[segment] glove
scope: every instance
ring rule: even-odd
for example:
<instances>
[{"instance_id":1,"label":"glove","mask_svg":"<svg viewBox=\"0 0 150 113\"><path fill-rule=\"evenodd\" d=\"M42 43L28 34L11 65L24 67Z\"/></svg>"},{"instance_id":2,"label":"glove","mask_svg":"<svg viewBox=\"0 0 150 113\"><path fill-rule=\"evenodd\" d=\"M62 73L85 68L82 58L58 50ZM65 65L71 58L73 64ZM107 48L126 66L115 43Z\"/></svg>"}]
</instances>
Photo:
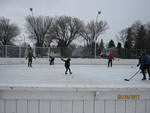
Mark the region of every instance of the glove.
<instances>
[{"instance_id":1,"label":"glove","mask_svg":"<svg viewBox=\"0 0 150 113\"><path fill-rule=\"evenodd\" d=\"M142 68L144 67L140 66L140 70L144 69Z\"/></svg>"}]
</instances>

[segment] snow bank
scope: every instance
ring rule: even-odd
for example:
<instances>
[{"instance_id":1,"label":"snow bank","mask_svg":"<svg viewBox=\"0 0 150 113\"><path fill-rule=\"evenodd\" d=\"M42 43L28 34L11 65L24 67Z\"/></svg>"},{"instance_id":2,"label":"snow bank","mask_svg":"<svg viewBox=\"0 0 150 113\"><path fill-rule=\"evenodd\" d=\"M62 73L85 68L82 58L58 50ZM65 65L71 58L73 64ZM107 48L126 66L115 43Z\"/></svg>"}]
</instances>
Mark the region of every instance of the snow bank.
<instances>
[{"instance_id":1,"label":"snow bank","mask_svg":"<svg viewBox=\"0 0 150 113\"><path fill-rule=\"evenodd\" d=\"M87 65L106 65L108 61L106 60L108 59L97 59L81 58L72 58L71 60L71 64ZM25 64L29 61L24 58L0 58L0 64ZM134 65L138 63L138 60L136 59L115 59L113 62L113 64L122 65ZM33 59L33 63L36 64L49 64L49 59L47 58L35 58L37 59ZM62 64L65 62L62 62L60 58L55 58L55 64Z\"/></svg>"}]
</instances>

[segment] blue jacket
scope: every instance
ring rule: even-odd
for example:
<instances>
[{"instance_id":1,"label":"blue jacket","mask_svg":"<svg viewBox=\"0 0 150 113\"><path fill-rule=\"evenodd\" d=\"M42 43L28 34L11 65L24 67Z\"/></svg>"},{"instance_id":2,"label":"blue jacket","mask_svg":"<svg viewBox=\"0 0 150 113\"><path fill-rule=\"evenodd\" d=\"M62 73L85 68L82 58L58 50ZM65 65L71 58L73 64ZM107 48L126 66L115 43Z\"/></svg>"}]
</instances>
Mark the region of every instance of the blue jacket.
<instances>
[{"instance_id":1,"label":"blue jacket","mask_svg":"<svg viewBox=\"0 0 150 113\"><path fill-rule=\"evenodd\" d=\"M145 55L144 54L141 58L141 66L145 65L150 64L150 57Z\"/></svg>"}]
</instances>

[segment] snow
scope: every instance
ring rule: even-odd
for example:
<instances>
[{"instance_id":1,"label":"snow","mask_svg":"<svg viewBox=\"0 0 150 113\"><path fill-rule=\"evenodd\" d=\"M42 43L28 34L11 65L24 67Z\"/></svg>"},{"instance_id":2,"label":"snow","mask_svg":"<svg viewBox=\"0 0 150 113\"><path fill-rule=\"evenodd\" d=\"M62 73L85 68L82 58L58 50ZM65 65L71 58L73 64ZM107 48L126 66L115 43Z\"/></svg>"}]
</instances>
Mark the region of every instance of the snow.
<instances>
[{"instance_id":1,"label":"snow","mask_svg":"<svg viewBox=\"0 0 150 113\"><path fill-rule=\"evenodd\" d=\"M44 64L39 64L33 63L33 67L31 68L27 67L27 64L9 65L0 65L0 89L23 89L21 88L28 89L52 89L68 89L83 90L114 89L128 89L132 88L137 89L150 88L150 80L142 81L141 80L142 76L143 77L142 73L138 73L132 80L128 81L124 81L125 78L128 79L139 70L136 66L136 64L130 65L125 64L127 65L118 64L119 61L113 62L113 67L107 67L107 62L105 59L105 63L102 65L93 65L93 63L90 65L83 65L85 64L79 65L80 64L71 63L71 69L73 73L72 75L68 74L66 76L65 72L65 68L63 63L59 63L54 65ZM78 62L83 61L78 59Z\"/></svg>"},{"instance_id":2,"label":"snow","mask_svg":"<svg viewBox=\"0 0 150 113\"><path fill-rule=\"evenodd\" d=\"M90 58L92 59L86 58L71 58L72 60L71 59L71 64L86 65L92 65L90 64L95 65L106 65L107 63L107 59L104 59L100 58L102 59L96 58L98 59L94 59ZM26 64L27 62L26 58L0 58L0 64ZM131 65L135 64L134 65L138 63L138 60L136 59L121 59L115 58L113 62L114 64L127 65ZM48 64L49 60L49 58L35 58L37 59L33 59L33 63L36 64ZM55 58L55 63L58 64L62 64L65 63L61 61L61 58Z\"/></svg>"}]
</instances>

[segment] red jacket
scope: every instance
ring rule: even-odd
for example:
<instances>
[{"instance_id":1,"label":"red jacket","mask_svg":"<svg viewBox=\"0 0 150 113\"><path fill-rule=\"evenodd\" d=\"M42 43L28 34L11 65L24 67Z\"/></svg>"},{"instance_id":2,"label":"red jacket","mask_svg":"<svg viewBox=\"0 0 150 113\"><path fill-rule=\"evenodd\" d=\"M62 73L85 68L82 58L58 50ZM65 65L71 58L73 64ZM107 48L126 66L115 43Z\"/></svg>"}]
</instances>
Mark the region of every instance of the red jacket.
<instances>
[{"instance_id":1,"label":"red jacket","mask_svg":"<svg viewBox=\"0 0 150 113\"><path fill-rule=\"evenodd\" d=\"M112 60L114 58L112 54L109 54L108 57L108 59Z\"/></svg>"}]
</instances>

